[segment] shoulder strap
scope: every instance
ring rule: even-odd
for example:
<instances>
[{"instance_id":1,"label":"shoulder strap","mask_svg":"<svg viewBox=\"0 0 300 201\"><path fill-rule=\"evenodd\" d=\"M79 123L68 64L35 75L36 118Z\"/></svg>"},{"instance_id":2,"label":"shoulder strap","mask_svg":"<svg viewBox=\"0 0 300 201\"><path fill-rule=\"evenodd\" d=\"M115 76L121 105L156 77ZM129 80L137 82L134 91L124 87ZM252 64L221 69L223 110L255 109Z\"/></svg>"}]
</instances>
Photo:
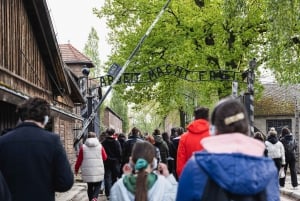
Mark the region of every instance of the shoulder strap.
<instances>
[{"instance_id":1,"label":"shoulder strap","mask_svg":"<svg viewBox=\"0 0 300 201\"><path fill-rule=\"evenodd\" d=\"M265 191L259 192L258 194L252 195L243 195L233 194L223 189L219 186L211 179L209 178L205 187L205 188L201 201L246 201L266 201L266 195Z\"/></svg>"}]
</instances>

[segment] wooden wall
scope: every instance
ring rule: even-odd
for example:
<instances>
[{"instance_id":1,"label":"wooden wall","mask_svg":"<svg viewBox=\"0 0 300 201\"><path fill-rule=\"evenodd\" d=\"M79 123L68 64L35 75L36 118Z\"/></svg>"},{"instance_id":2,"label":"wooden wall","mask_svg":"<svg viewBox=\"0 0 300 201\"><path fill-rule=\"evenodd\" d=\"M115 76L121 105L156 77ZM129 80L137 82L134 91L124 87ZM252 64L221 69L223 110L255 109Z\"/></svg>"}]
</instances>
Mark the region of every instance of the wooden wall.
<instances>
[{"instance_id":1,"label":"wooden wall","mask_svg":"<svg viewBox=\"0 0 300 201\"><path fill-rule=\"evenodd\" d=\"M25 94L29 94L32 96L38 96L49 100L51 96L51 87L43 61L36 41L33 32L33 30L29 22L25 9L21 0L0 0L0 38L1 36L0 45L0 83L4 84L17 91L21 91Z\"/></svg>"}]
</instances>

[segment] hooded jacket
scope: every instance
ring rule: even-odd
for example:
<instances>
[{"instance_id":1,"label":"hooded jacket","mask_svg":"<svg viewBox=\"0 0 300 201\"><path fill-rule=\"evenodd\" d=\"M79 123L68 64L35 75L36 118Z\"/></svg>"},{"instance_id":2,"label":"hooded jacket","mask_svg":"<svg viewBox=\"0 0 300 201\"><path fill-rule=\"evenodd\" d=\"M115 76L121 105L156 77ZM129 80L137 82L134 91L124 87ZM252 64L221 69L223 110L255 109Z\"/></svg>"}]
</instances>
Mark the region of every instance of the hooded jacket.
<instances>
[{"instance_id":1,"label":"hooded jacket","mask_svg":"<svg viewBox=\"0 0 300 201\"><path fill-rule=\"evenodd\" d=\"M199 151L203 150L203 146L200 143L201 140L206 137L209 136L209 122L206 120L202 119L198 119L189 124L187 128L187 132L182 135L181 136L179 142L177 153L177 159L176 172L179 177L185 164L195 151Z\"/></svg>"},{"instance_id":2,"label":"hooded jacket","mask_svg":"<svg viewBox=\"0 0 300 201\"><path fill-rule=\"evenodd\" d=\"M263 143L259 141L242 134L234 133L236 134L227 134L215 136L202 140L205 151L195 153L189 160L184 169L180 178L176 201L184 201L201 200L208 180L210 178L219 186L230 193L242 195L252 195L264 191L268 201L280 201L280 197L278 181L278 172L272 159L262 156L265 148Z\"/></svg>"},{"instance_id":3,"label":"hooded jacket","mask_svg":"<svg viewBox=\"0 0 300 201\"><path fill-rule=\"evenodd\" d=\"M79 153L75 166L75 173L77 173L80 166L81 166L82 174L82 178L84 182L98 182L103 180L104 176L104 169L103 160L106 160L107 156L105 151L104 149L97 138L87 138L84 144L80 150Z\"/></svg>"},{"instance_id":4,"label":"hooded jacket","mask_svg":"<svg viewBox=\"0 0 300 201\"><path fill-rule=\"evenodd\" d=\"M285 152L283 144L278 140L276 136L272 135L270 135L265 143L268 151L268 157L273 158L271 159L280 158L281 160L282 165L286 164L285 163Z\"/></svg>"},{"instance_id":5,"label":"hooded jacket","mask_svg":"<svg viewBox=\"0 0 300 201\"><path fill-rule=\"evenodd\" d=\"M177 183L173 175L170 174L167 178L163 176L159 175L157 175L157 179L153 185L148 191L148 201L174 201L176 196L177 188ZM110 201L134 201L135 199L135 195L129 191L125 185L124 184L124 174L123 177L116 182L112 187L110 193Z\"/></svg>"}]
</instances>

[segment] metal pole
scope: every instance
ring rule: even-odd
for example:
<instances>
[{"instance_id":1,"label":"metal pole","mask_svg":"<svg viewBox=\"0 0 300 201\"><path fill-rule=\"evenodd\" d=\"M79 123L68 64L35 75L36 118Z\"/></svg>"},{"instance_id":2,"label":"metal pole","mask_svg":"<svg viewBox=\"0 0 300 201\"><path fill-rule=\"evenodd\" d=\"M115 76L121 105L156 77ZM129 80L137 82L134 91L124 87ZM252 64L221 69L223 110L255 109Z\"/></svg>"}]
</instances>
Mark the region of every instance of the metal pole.
<instances>
[{"instance_id":1,"label":"metal pole","mask_svg":"<svg viewBox=\"0 0 300 201\"><path fill-rule=\"evenodd\" d=\"M254 79L255 81L254 69L256 66L256 59L254 58L249 62L249 66L247 78L248 88L248 96L246 96L246 102L248 107L248 111L250 127L250 135L253 136L254 136Z\"/></svg>"},{"instance_id":2,"label":"metal pole","mask_svg":"<svg viewBox=\"0 0 300 201\"><path fill-rule=\"evenodd\" d=\"M130 64L131 60L140 48L144 41L149 35L154 27L165 11L169 4L171 0L167 0L167 1L163 7L160 12L155 19L148 29L135 48L130 55L120 71L119 72L117 76L114 79L112 83L109 87L106 92L101 99L97 104L92 113L88 118L84 121L82 129L75 139L74 146L80 140L83 134L87 128L90 123L94 118L97 113L98 108L99 108L107 96L109 94L113 87L118 81L121 76L125 71L128 65Z\"/></svg>"}]
</instances>

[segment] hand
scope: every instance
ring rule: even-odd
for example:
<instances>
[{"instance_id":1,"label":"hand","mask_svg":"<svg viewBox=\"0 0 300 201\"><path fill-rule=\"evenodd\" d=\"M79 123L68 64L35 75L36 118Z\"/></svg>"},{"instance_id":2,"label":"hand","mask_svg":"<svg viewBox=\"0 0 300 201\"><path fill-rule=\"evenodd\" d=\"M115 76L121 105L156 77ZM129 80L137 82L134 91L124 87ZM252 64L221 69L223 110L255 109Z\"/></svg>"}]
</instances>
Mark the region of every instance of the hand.
<instances>
[{"instance_id":1,"label":"hand","mask_svg":"<svg viewBox=\"0 0 300 201\"><path fill-rule=\"evenodd\" d=\"M169 173L167 165L163 163L159 163L158 166L158 174L160 174L166 177L170 176L169 175Z\"/></svg>"},{"instance_id":2,"label":"hand","mask_svg":"<svg viewBox=\"0 0 300 201\"><path fill-rule=\"evenodd\" d=\"M123 169L123 174L131 174L133 170L129 163L127 163L123 166L122 171Z\"/></svg>"}]
</instances>

